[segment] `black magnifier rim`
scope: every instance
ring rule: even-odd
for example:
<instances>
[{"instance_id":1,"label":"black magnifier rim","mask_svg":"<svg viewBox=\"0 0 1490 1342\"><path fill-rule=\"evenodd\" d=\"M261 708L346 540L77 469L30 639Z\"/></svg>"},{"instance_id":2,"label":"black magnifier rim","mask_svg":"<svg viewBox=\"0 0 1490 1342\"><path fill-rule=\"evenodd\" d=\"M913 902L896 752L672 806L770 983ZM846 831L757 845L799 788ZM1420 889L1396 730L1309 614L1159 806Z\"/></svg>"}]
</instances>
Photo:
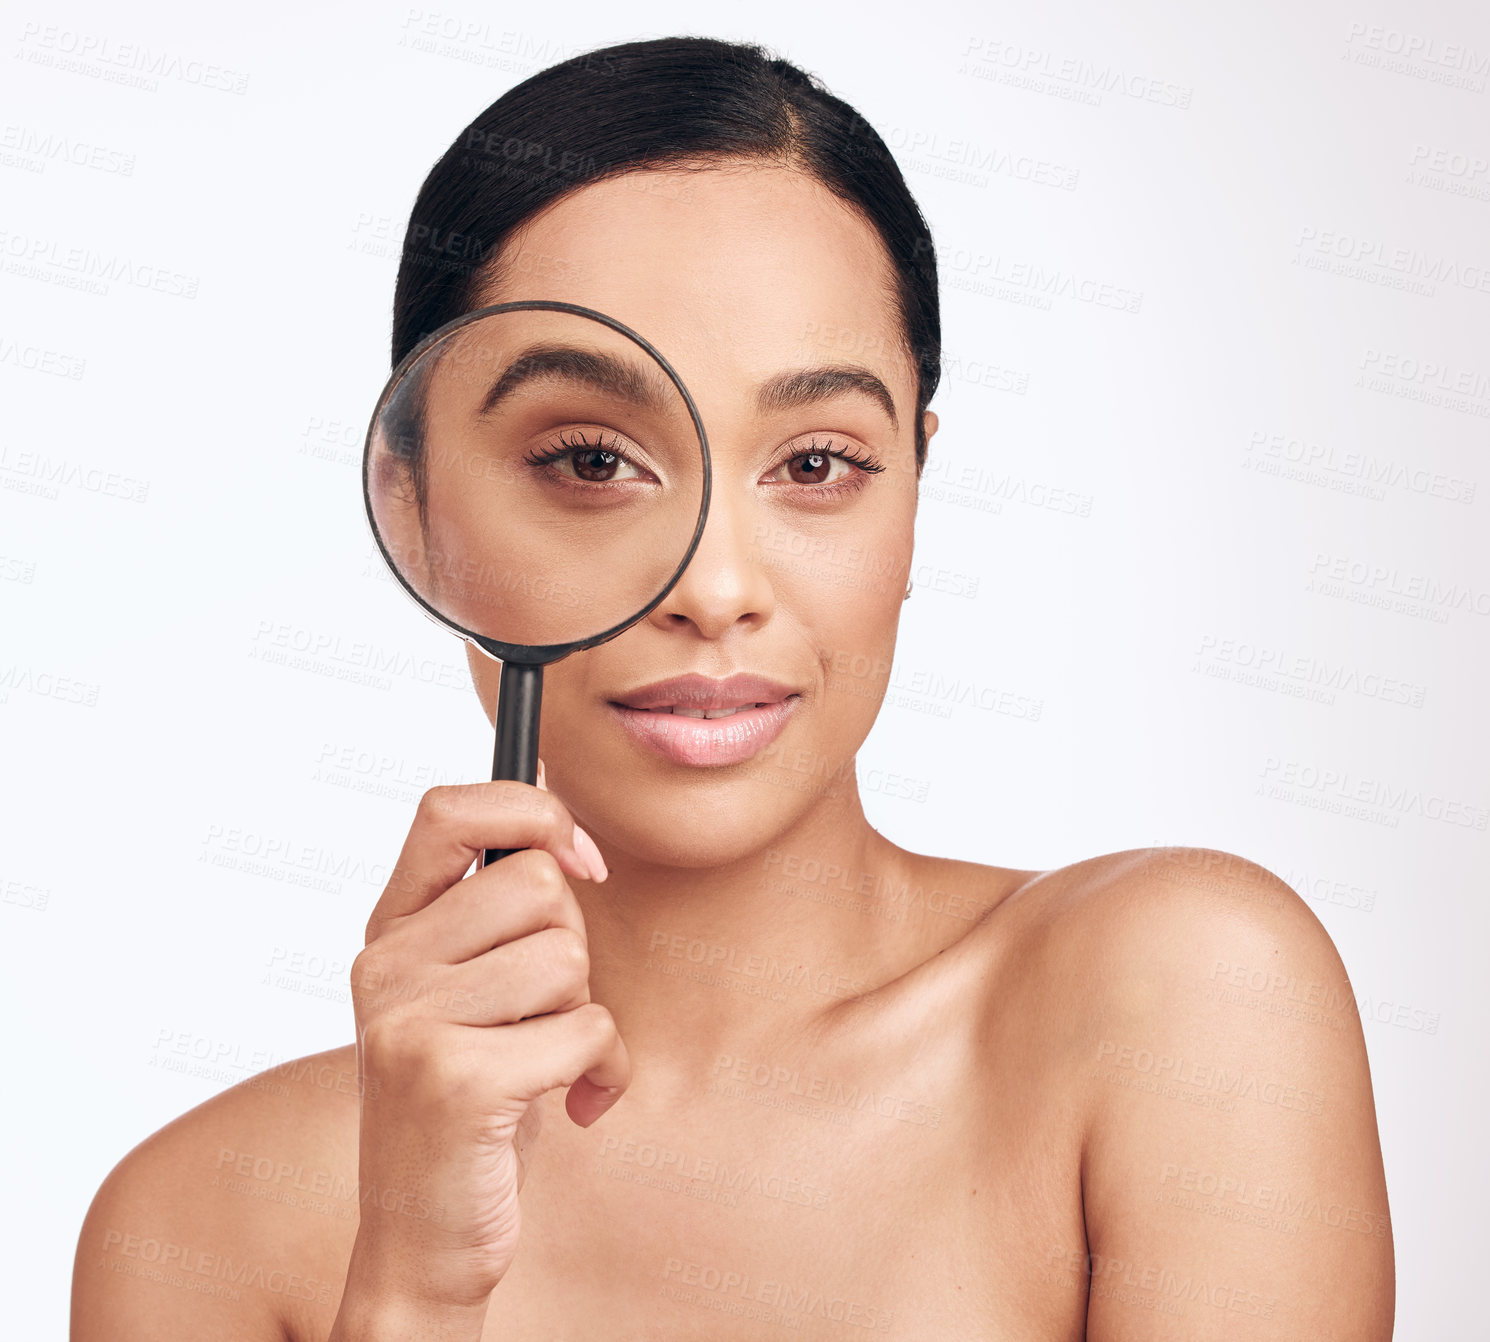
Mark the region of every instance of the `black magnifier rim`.
<instances>
[{"instance_id":1,"label":"black magnifier rim","mask_svg":"<svg viewBox=\"0 0 1490 1342\"><path fill-rule=\"evenodd\" d=\"M640 334L609 315L584 306L556 300L519 300L486 306L456 317L422 339L400 362L390 376L372 414L364 444L362 482L365 511L373 537L384 560L401 587L428 616L502 662L543 666L614 638L652 611L676 585L695 553L704 529L711 496L712 475L710 454L703 422L690 392L666 358ZM660 365L685 402L702 450L703 482L698 522L681 562L657 595L637 612L599 634L571 642L546 645L511 644L487 637L455 623L426 601L404 577L385 546L374 517L370 493L370 474L374 432L387 402L415 362L434 345L446 339L465 326L489 316L509 312L534 310L562 312L594 320L631 340Z\"/></svg>"}]
</instances>

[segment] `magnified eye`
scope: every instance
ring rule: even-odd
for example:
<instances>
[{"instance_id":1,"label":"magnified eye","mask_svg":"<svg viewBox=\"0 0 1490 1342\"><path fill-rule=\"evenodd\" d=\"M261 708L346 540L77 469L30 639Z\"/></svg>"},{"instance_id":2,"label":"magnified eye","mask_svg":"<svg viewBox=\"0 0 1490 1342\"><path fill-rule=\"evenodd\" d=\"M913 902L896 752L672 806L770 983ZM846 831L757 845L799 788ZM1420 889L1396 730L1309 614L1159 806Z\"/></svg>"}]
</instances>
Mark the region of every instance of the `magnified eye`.
<instances>
[{"instance_id":1,"label":"magnified eye","mask_svg":"<svg viewBox=\"0 0 1490 1342\"><path fill-rule=\"evenodd\" d=\"M622 465L622 458L617 454L602 448L576 450L571 456L570 461L576 475L583 479L593 481L602 481L611 479Z\"/></svg>"},{"instance_id":2,"label":"magnified eye","mask_svg":"<svg viewBox=\"0 0 1490 1342\"><path fill-rule=\"evenodd\" d=\"M598 433L592 441L578 430L568 435L559 434L559 446L546 451L529 453L525 458L530 464L540 467L556 467L555 473L564 479L599 484L609 483L619 480L643 478L643 472L619 450L620 439L615 436L608 442Z\"/></svg>"}]
</instances>

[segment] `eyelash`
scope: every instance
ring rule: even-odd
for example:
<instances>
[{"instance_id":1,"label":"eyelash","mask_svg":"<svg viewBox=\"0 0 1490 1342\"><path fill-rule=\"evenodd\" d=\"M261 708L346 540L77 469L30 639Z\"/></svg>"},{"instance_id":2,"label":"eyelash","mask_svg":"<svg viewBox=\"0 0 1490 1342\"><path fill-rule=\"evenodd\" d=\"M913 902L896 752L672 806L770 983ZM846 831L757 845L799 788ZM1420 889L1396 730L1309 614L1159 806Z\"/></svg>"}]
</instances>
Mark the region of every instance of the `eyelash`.
<instances>
[{"instance_id":1,"label":"eyelash","mask_svg":"<svg viewBox=\"0 0 1490 1342\"><path fill-rule=\"evenodd\" d=\"M799 489L809 491L817 498L833 498L856 492L863 487L869 476L884 471L884 465L867 454L846 448L834 449L829 438L827 445L820 445L815 435L807 447L794 452L772 467L772 474L793 462L814 454L818 454L842 460L858 468L847 477L831 485L795 485ZM602 437L592 442L579 431L575 431L575 441L566 441L561 434L558 441L563 445L544 452L530 452L524 458L529 464L539 467L551 465L576 451L585 450L601 450L614 453L629 464L637 466L626 454L618 450L619 436L613 436L608 444ZM561 476L566 484L580 488L595 487Z\"/></svg>"},{"instance_id":2,"label":"eyelash","mask_svg":"<svg viewBox=\"0 0 1490 1342\"><path fill-rule=\"evenodd\" d=\"M814 499L838 497L856 492L866 484L869 476L884 471L884 466L868 454L845 448L833 449L829 438L827 447L820 445L814 435L808 447L793 452L774 467L772 473L806 456L819 454L845 461L858 468L848 476L832 485L794 485L799 489L809 492Z\"/></svg>"},{"instance_id":3,"label":"eyelash","mask_svg":"<svg viewBox=\"0 0 1490 1342\"><path fill-rule=\"evenodd\" d=\"M551 448L547 452L530 451L523 460L536 467L549 466L577 451L590 450L600 450L612 453L636 468L637 464L616 446L621 442L620 435L613 435L608 443L601 434L594 442L586 438L582 431L574 430L574 441L567 441L562 434L558 435L558 441L562 446ZM565 476L560 476L564 483L572 487L589 489L597 486L592 482L585 482Z\"/></svg>"}]
</instances>

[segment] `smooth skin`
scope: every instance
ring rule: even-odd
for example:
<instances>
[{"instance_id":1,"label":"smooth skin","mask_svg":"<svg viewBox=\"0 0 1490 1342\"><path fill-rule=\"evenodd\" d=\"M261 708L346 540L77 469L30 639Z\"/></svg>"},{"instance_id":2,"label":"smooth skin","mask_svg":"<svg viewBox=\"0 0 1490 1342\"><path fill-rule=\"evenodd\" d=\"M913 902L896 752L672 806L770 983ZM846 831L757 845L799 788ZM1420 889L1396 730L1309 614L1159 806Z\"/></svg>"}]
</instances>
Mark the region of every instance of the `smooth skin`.
<instances>
[{"instance_id":1,"label":"smooth skin","mask_svg":"<svg viewBox=\"0 0 1490 1342\"><path fill-rule=\"evenodd\" d=\"M421 803L352 975L358 1043L280 1068L208 1100L138 1145L105 1179L82 1227L74 1280L74 1339L711 1338L1091 1339L1389 1339L1394 1309L1393 1248L1366 1050L1346 971L1306 903L1263 867L1214 849L1134 849L1039 873L933 857L902 850L865 821L851 764L880 707L910 567L916 499L913 374L890 295L891 269L872 226L789 164L729 164L695 172L646 172L585 186L528 221L481 301L555 297L611 312L664 349L697 399L714 449L714 503L696 558L663 604L617 640L554 665L545 676L542 789L511 783L434 789ZM803 695L775 747L739 765L689 769L640 748L616 725L608 700L665 676L773 675ZM781 372L823 366L867 369L893 394L894 419L864 390L762 409L755 388ZM805 473L801 454L819 449L868 457L884 468L859 480L848 462ZM472 651L470 664L487 717L494 715L499 667ZM531 848L466 876L479 848Z\"/></svg>"}]
</instances>

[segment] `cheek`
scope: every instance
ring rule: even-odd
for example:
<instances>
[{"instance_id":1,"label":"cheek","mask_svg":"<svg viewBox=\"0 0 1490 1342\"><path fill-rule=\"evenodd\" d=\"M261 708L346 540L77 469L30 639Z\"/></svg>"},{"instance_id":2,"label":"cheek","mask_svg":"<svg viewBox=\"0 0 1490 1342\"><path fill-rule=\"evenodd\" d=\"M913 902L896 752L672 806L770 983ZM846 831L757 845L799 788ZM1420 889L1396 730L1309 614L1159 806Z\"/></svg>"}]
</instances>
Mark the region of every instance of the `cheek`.
<instances>
[{"instance_id":1,"label":"cheek","mask_svg":"<svg viewBox=\"0 0 1490 1342\"><path fill-rule=\"evenodd\" d=\"M500 681L501 664L485 655L470 642L465 642L467 662L479 700L489 722L495 723Z\"/></svg>"},{"instance_id":2,"label":"cheek","mask_svg":"<svg viewBox=\"0 0 1490 1342\"><path fill-rule=\"evenodd\" d=\"M818 652L822 675L824 724L833 736L841 729L860 739L870 728L889 680L904 589L904 578L892 596L884 587L874 592L840 592L831 604L826 604L810 631Z\"/></svg>"},{"instance_id":3,"label":"cheek","mask_svg":"<svg viewBox=\"0 0 1490 1342\"><path fill-rule=\"evenodd\" d=\"M834 734L840 725L850 733L868 730L888 682L912 556L913 528L908 522L874 530L869 537L818 546L816 554L779 567L774 577L778 600L816 652L822 678L824 725Z\"/></svg>"}]
</instances>

